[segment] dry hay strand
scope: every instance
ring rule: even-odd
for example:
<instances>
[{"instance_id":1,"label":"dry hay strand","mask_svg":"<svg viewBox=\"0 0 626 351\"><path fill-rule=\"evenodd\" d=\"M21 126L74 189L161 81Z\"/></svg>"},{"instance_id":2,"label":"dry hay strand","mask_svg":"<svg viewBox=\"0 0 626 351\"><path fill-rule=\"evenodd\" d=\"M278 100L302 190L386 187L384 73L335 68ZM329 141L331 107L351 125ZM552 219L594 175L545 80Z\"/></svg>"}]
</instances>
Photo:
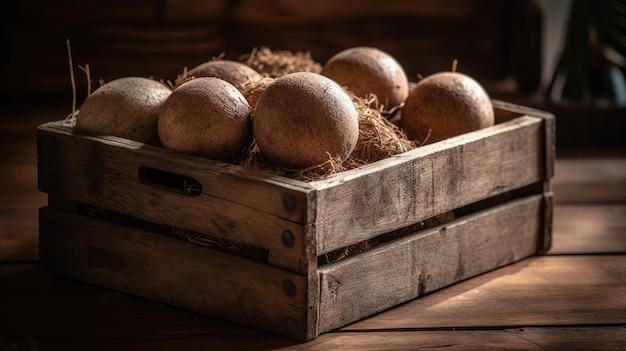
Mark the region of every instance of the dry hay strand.
<instances>
[{"instance_id":1,"label":"dry hay strand","mask_svg":"<svg viewBox=\"0 0 626 351\"><path fill-rule=\"evenodd\" d=\"M72 111L63 121L63 125L73 128L76 124L77 117L80 111L77 108L77 103L76 82L74 72L72 55L70 41L71 40L67 39L66 44L68 56L68 60L70 75L70 79L72 90ZM91 77L90 68L87 63L84 67L79 65L78 68L82 70L86 74L87 82L87 97L91 96Z\"/></svg>"},{"instance_id":2,"label":"dry hay strand","mask_svg":"<svg viewBox=\"0 0 626 351\"><path fill-rule=\"evenodd\" d=\"M399 154L412 150L418 146L415 142L409 139L404 132L399 127L388 120L383 114L382 108L375 95L371 94L368 98L361 98L348 91L356 108L359 115L359 136L356 147L348 159L344 163L346 169L352 169L363 165L368 164Z\"/></svg>"},{"instance_id":3,"label":"dry hay strand","mask_svg":"<svg viewBox=\"0 0 626 351\"><path fill-rule=\"evenodd\" d=\"M173 84L170 82L169 84L172 89L174 89L187 82L198 77L197 77L190 73L190 71L188 67L184 67L182 72L176 76L176 77ZM223 51L222 53L221 53L217 56L212 57L211 59L203 63L214 61L216 61L223 60L226 55Z\"/></svg>"},{"instance_id":4,"label":"dry hay strand","mask_svg":"<svg viewBox=\"0 0 626 351\"><path fill-rule=\"evenodd\" d=\"M371 96L367 99L358 97L354 94L348 92L357 110L359 117L359 137L354 150L343 163L339 157L328 154L328 160L322 163L302 170L281 168L272 164L264 158L256 144L249 148L238 164L249 169L262 170L275 175L308 182L323 179L331 175L348 170L357 168L413 149L419 146L413 141L408 139L406 135L399 127L392 123L384 116L375 96Z\"/></svg>"},{"instance_id":5,"label":"dry hay strand","mask_svg":"<svg viewBox=\"0 0 626 351\"><path fill-rule=\"evenodd\" d=\"M320 164L309 167L305 169L291 169L277 166L268 161L261 153L256 142L244 154L244 156L239 160L238 165L251 170L260 170L274 175L307 182L323 179L329 175L337 173L346 170L338 156L334 157L328 154L328 160Z\"/></svg>"},{"instance_id":6,"label":"dry hay strand","mask_svg":"<svg viewBox=\"0 0 626 351\"><path fill-rule=\"evenodd\" d=\"M307 72L320 73L322 69L322 65L314 60L313 60L310 52L294 52L286 50L278 50L274 51L266 47L254 48L251 53L243 56L241 60L261 74L274 78L277 78L290 73L299 72Z\"/></svg>"},{"instance_id":7,"label":"dry hay strand","mask_svg":"<svg viewBox=\"0 0 626 351\"><path fill-rule=\"evenodd\" d=\"M222 238L203 233L193 231L177 227L172 227L172 233L180 238L185 239L197 245L228 252L237 256L248 258L260 262L266 262L268 254L267 250L250 245L243 244L235 242Z\"/></svg>"},{"instance_id":8,"label":"dry hay strand","mask_svg":"<svg viewBox=\"0 0 626 351\"><path fill-rule=\"evenodd\" d=\"M240 90L248 102L253 111L256 106L258 100L267 87L276 79L268 76L263 76L260 80L256 81L249 81L239 87Z\"/></svg>"},{"instance_id":9,"label":"dry hay strand","mask_svg":"<svg viewBox=\"0 0 626 351\"><path fill-rule=\"evenodd\" d=\"M172 87L172 89L174 89L186 82L190 80L195 79L195 76L189 74L188 72L188 68L184 67L182 73L178 74L176 78Z\"/></svg>"}]
</instances>

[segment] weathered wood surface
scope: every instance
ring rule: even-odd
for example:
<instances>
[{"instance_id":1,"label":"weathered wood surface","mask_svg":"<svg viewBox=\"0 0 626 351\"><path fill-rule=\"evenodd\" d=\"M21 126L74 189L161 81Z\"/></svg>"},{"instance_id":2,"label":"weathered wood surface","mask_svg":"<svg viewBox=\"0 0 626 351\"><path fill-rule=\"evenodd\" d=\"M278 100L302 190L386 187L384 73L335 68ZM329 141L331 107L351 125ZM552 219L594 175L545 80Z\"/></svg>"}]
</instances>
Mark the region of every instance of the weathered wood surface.
<instances>
[{"instance_id":1,"label":"weathered wood surface","mask_svg":"<svg viewBox=\"0 0 626 351\"><path fill-rule=\"evenodd\" d=\"M624 255L561 255L534 257L454 285L337 331L324 334L311 342L299 343L251 328L204 316L114 291L48 274L39 267L31 265L0 265L0 275L4 288L0 290L0 305L6 317L0 320L0 328L10 335L32 335L32 341L43 349L89 350L130 348L136 350L160 350L203 347L234 350L319 350L323 349L352 350L372 349L385 350L412 349L419 345L455 350L478 342L483 350L514 349L623 350L625 344L626 320L623 295L625 287L626 259Z\"/></svg>"},{"instance_id":2,"label":"weathered wood surface","mask_svg":"<svg viewBox=\"0 0 626 351\"><path fill-rule=\"evenodd\" d=\"M626 204L622 203L596 204L590 205L586 203L578 203L574 204L557 204L554 209L554 223L553 234L554 242L550 251L551 254L574 254L587 253L591 254L614 253L626 254Z\"/></svg>"},{"instance_id":3,"label":"weathered wood surface","mask_svg":"<svg viewBox=\"0 0 626 351\"><path fill-rule=\"evenodd\" d=\"M623 325L626 321L626 300L623 295L626 290L625 271L626 255L607 256L597 255L563 256L548 256L530 258L457 284L433 294L424 296L373 317L340 329L353 331L377 329L383 324L385 329L456 328L482 328L495 325L508 328L536 326L611 325Z\"/></svg>"},{"instance_id":4,"label":"weathered wood surface","mask_svg":"<svg viewBox=\"0 0 626 351\"><path fill-rule=\"evenodd\" d=\"M428 145L389 158L353 171L347 171L325 180L312 182L317 189L317 249L319 255L369 238L379 233L394 230L477 201L546 179L544 135L544 118L522 116L511 121Z\"/></svg>"},{"instance_id":5,"label":"weathered wood surface","mask_svg":"<svg viewBox=\"0 0 626 351\"><path fill-rule=\"evenodd\" d=\"M319 333L325 332L391 307L500 266L520 260L535 253L539 242L543 241L543 196L538 195L518 200L459 219L451 223L398 240L355 257L320 268L320 302Z\"/></svg>"},{"instance_id":6,"label":"weathered wood surface","mask_svg":"<svg viewBox=\"0 0 626 351\"><path fill-rule=\"evenodd\" d=\"M53 272L102 286L195 311L253 326L262 325L268 330L294 338L306 339L306 324L309 308L315 309L315 305L309 306L307 278L267 265L235 257L230 254L193 245L182 239L133 229L117 224L45 208L41 210L40 234L41 262Z\"/></svg>"},{"instance_id":7,"label":"weathered wood surface","mask_svg":"<svg viewBox=\"0 0 626 351\"><path fill-rule=\"evenodd\" d=\"M564 158L560 159L556 166L557 178L553 185L553 190L555 194L555 201L560 202L579 202L585 204L592 202L608 203L606 202L619 203L626 202L626 158L620 157L593 157L579 158Z\"/></svg>"},{"instance_id":8,"label":"weathered wood surface","mask_svg":"<svg viewBox=\"0 0 626 351\"><path fill-rule=\"evenodd\" d=\"M239 167L202 158L189 156L164 149L115 137L101 137L95 138L74 134L57 121L41 126L38 133L39 189L51 195L96 206L158 224L163 224L208 234L236 242L266 249L271 252L271 257L276 263L303 274L307 272L306 229L308 194L312 189L304 183L282 179L278 182L266 174L258 176ZM193 178L201 184L202 192L195 197L151 186L144 183L139 175L140 170L145 167ZM281 238L284 231L292 233L293 242L291 246L283 245Z\"/></svg>"},{"instance_id":9,"label":"weathered wood surface","mask_svg":"<svg viewBox=\"0 0 626 351\"><path fill-rule=\"evenodd\" d=\"M314 351L339 350L378 351L382 349L397 350L435 349L440 350L510 350L514 351L567 350L578 351L599 350L619 350L625 348L624 335L626 331L623 327L611 327L589 328L522 328L495 330L456 330L390 331L346 332L323 336L306 344L295 345L291 342L243 331L235 335L217 335L210 337L206 335L191 337L180 336L167 338L133 338L122 341L118 339L106 339L96 342L86 339L64 340L52 338L31 338L20 341L21 345L35 344L43 350L54 350L81 351L87 349L96 351L125 348L155 351L175 350L183 348L196 349L226 349L235 351L242 350L291 350Z\"/></svg>"}]
</instances>

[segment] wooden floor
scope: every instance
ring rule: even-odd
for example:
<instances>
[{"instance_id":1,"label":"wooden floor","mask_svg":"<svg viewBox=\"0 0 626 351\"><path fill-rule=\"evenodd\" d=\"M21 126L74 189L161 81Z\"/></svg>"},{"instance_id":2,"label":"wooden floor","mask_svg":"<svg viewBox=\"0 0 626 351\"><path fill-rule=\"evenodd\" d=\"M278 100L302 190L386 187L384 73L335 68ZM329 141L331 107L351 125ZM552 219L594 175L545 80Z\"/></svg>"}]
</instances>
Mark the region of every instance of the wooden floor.
<instances>
[{"instance_id":1,"label":"wooden floor","mask_svg":"<svg viewBox=\"0 0 626 351\"><path fill-rule=\"evenodd\" d=\"M46 204L47 196L37 191L35 130L38 124L64 118L69 108L3 108L0 123L0 152L1 158L0 181L0 350L189 350L193 349L240 350L388 350L431 349L456 350L626 350L626 155L593 156L558 158L553 185L555 196L553 247L546 255L536 256L456 284L324 335L308 343L300 343L250 328L50 274L37 265L38 208Z\"/></svg>"}]
</instances>

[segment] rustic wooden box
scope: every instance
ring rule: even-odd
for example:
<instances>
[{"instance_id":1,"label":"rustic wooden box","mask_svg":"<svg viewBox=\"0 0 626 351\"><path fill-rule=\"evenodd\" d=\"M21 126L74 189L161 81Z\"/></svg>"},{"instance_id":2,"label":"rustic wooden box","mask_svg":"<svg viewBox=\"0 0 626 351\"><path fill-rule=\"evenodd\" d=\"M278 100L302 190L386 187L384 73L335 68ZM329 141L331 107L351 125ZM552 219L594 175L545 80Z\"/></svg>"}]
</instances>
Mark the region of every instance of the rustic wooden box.
<instances>
[{"instance_id":1,"label":"rustic wooden box","mask_svg":"<svg viewBox=\"0 0 626 351\"><path fill-rule=\"evenodd\" d=\"M550 186L554 161L554 117L549 114L494 100L498 118L495 126L435 143L309 184L115 137L92 137L73 133L60 122L47 123L38 128L39 189L49 194L49 204L40 211L40 262L54 272L99 285L277 333L298 340L306 340L459 281L549 249L552 217L552 197ZM329 264L323 259L342 249L362 246L363 242L379 244ZM207 245L213 240L235 244L215 248ZM255 251L256 256L244 255L242 247Z\"/></svg>"}]
</instances>

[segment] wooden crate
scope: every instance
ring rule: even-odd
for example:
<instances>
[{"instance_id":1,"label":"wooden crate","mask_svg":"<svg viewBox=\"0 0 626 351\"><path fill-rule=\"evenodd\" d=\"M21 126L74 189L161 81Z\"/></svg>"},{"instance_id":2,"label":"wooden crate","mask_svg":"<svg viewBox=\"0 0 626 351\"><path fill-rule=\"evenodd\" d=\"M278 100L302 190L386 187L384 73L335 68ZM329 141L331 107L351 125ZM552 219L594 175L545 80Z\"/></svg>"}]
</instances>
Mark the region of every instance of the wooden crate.
<instances>
[{"instance_id":1,"label":"wooden crate","mask_svg":"<svg viewBox=\"0 0 626 351\"><path fill-rule=\"evenodd\" d=\"M549 114L494 100L497 113L497 125L426 146L356 169L306 183L114 137L94 137L76 134L59 122L46 123L38 128L38 173L40 190L49 194L49 204L40 211L40 263L59 274L280 334L298 340L306 340L446 286L549 249L553 206L550 181L554 171L554 117ZM326 260L349 248L351 254L341 260ZM370 246L362 252L353 249Z\"/></svg>"}]
</instances>

